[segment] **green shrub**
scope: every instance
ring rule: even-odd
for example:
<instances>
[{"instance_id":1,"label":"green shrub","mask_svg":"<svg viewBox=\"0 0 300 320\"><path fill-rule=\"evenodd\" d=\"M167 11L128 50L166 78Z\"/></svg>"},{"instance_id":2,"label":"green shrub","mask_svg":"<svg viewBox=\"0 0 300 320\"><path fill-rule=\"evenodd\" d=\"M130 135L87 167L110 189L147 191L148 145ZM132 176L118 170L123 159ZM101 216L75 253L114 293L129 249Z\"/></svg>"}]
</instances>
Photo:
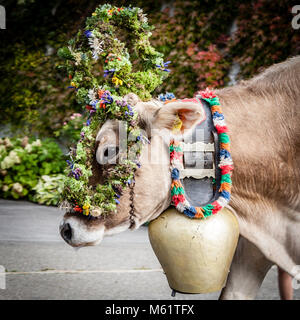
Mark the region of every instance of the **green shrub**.
<instances>
[{"instance_id":1,"label":"green shrub","mask_svg":"<svg viewBox=\"0 0 300 320\"><path fill-rule=\"evenodd\" d=\"M63 173L65 166L64 156L58 145L53 141L49 139L41 140L33 138L29 139L26 137L22 139L15 138L11 139L8 138L0 139L0 197L7 198L12 198L16 199L21 198L25 198L32 201L37 190L36 186L42 176ZM40 197L34 197L40 201Z\"/></svg>"},{"instance_id":2,"label":"green shrub","mask_svg":"<svg viewBox=\"0 0 300 320\"><path fill-rule=\"evenodd\" d=\"M56 174L54 175L43 175L39 180L37 184L33 189L36 193L33 196L32 200L40 204L51 205L56 205L59 203L61 194L63 190L64 181L65 175L61 174Z\"/></svg>"}]
</instances>

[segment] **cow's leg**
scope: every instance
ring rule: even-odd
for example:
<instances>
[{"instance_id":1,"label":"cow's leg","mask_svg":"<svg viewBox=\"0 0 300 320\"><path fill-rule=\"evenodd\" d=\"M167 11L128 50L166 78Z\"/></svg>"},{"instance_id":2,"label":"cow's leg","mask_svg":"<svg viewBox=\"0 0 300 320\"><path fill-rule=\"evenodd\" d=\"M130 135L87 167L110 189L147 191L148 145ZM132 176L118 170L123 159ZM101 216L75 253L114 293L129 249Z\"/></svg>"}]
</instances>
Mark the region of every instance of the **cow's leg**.
<instances>
[{"instance_id":1,"label":"cow's leg","mask_svg":"<svg viewBox=\"0 0 300 320\"><path fill-rule=\"evenodd\" d=\"M263 210L263 206L260 210L256 209L257 212L264 212L260 216L255 219L249 215L244 219L238 217L240 228L240 232L243 236L245 238L256 246L265 257L295 278L300 280L299 268L296 266L300 264L300 243L298 235L300 228L300 213L287 208L283 208L279 211L268 209Z\"/></svg>"},{"instance_id":2,"label":"cow's leg","mask_svg":"<svg viewBox=\"0 0 300 320\"><path fill-rule=\"evenodd\" d=\"M266 274L272 265L272 262L266 259L265 257L257 247L242 236L240 236L237 248L230 270L226 286L221 292L220 299L224 300L239 299L253 299L255 298L263 280Z\"/></svg>"}]
</instances>

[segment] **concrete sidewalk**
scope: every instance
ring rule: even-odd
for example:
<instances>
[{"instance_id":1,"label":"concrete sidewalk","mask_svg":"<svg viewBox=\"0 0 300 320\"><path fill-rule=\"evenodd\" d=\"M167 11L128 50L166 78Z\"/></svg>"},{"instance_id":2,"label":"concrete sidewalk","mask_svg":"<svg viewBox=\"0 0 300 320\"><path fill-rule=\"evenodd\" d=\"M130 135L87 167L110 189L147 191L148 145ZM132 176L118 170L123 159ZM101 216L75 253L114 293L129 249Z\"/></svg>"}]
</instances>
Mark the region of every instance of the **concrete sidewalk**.
<instances>
[{"instance_id":1,"label":"concrete sidewalk","mask_svg":"<svg viewBox=\"0 0 300 320\"><path fill-rule=\"evenodd\" d=\"M0 289L0 299L171 299L181 299L185 300L194 299L204 300L218 298L219 293L190 295L178 294L173 298L165 276L148 240L147 228L143 227L133 232L129 231L104 239L100 246L84 248L77 251L65 244L58 234L58 226L63 213L56 208L36 205L28 202L0 200L0 264L6 268L6 290ZM263 284L257 299L278 299L277 278L277 272L274 267L270 271ZM295 299L300 299L300 289L295 294Z\"/></svg>"}]
</instances>

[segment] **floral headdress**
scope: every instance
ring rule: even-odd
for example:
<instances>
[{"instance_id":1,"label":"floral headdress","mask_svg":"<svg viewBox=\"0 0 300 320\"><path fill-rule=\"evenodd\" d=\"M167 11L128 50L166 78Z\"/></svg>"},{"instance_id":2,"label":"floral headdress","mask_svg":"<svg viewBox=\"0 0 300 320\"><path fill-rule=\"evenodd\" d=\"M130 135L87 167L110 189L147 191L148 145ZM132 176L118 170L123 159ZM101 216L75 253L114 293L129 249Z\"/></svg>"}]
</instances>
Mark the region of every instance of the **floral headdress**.
<instances>
[{"instance_id":1,"label":"floral headdress","mask_svg":"<svg viewBox=\"0 0 300 320\"><path fill-rule=\"evenodd\" d=\"M151 99L151 94L162 82L169 72L168 66L170 62L163 62L163 55L155 50L150 44L149 39L152 29L148 24L147 19L140 8L129 7L119 8L106 4L97 8L91 17L87 18L84 30L80 30L75 37L69 41L69 46L60 49L58 53L65 61L65 67L71 81L70 88L75 90L77 100L87 111L89 115L86 124L82 130L80 139L75 149L70 150L70 157L63 195L64 203L73 210L88 216L97 217L104 214L115 212L123 189L132 183L134 178L134 172L139 165L138 159L126 159L121 164L117 164L106 173L104 183L96 186L90 185L89 181L92 174L92 167L95 151L95 139L98 131L107 119L115 119L127 122L127 134L131 136L127 147L128 151L135 144L135 151L138 156L145 141L138 126L138 116L132 107L123 97L130 92L137 94L143 101ZM130 46L130 55L125 43L120 41L116 35L121 29L127 31L126 39ZM140 61L138 66L143 66L141 70L136 71L130 58Z\"/></svg>"}]
</instances>

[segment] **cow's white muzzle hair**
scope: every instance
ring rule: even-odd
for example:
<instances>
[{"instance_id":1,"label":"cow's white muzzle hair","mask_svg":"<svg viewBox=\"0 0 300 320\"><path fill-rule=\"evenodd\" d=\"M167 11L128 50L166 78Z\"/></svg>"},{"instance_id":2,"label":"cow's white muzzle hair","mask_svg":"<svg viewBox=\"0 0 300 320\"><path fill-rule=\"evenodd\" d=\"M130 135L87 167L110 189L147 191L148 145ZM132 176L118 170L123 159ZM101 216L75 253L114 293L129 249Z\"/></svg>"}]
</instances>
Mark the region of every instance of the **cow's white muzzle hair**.
<instances>
[{"instance_id":1,"label":"cow's white muzzle hair","mask_svg":"<svg viewBox=\"0 0 300 320\"><path fill-rule=\"evenodd\" d=\"M87 227L84 222L74 217L68 217L63 219L59 226L59 230L62 237L68 244L74 247L89 246L96 245L101 242L104 236L105 226L99 226L95 229Z\"/></svg>"}]
</instances>

